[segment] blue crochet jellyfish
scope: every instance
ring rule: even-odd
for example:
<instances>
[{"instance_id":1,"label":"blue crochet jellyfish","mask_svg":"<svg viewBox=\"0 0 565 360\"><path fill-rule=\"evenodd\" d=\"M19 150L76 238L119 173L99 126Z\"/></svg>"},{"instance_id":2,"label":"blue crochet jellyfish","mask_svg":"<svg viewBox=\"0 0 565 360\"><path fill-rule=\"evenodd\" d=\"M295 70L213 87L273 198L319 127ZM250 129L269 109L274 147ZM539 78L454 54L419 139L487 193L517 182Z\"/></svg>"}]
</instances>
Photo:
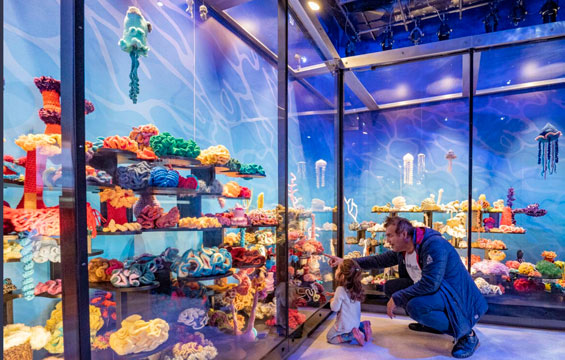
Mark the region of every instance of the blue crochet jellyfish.
<instances>
[{"instance_id":1,"label":"blue crochet jellyfish","mask_svg":"<svg viewBox=\"0 0 565 360\"><path fill-rule=\"evenodd\" d=\"M542 130L542 132L535 138L538 142L538 164L542 164L542 174L545 178L548 173L552 174L556 172L556 166L559 160L558 153L558 138L563 134L551 124L547 123Z\"/></svg>"},{"instance_id":2,"label":"blue crochet jellyfish","mask_svg":"<svg viewBox=\"0 0 565 360\"><path fill-rule=\"evenodd\" d=\"M147 56L150 47L147 44L147 35L151 30L151 24L146 21L138 8L134 7L129 7L124 22L123 38L118 43L122 50L129 53L132 61L130 73L130 89L129 96L135 105L137 101L137 96L139 93L139 79L137 74L137 70L139 66L139 55Z\"/></svg>"}]
</instances>

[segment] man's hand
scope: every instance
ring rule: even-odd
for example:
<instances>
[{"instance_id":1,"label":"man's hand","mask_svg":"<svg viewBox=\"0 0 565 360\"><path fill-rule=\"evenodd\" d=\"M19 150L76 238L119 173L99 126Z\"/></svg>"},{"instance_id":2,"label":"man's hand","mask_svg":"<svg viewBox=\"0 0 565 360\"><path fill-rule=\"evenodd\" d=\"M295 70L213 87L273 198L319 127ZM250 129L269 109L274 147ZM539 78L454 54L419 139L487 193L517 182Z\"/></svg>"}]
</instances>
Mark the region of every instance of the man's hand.
<instances>
[{"instance_id":1,"label":"man's hand","mask_svg":"<svg viewBox=\"0 0 565 360\"><path fill-rule=\"evenodd\" d=\"M325 254L324 255L329 258L329 262L328 262L331 267L336 267L340 265L343 261L343 259L336 256Z\"/></svg>"},{"instance_id":2,"label":"man's hand","mask_svg":"<svg viewBox=\"0 0 565 360\"><path fill-rule=\"evenodd\" d=\"M396 306L392 297L391 297L387 304L387 314L392 320L395 316L394 311L396 308Z\"/></svg>"}]
</instances>

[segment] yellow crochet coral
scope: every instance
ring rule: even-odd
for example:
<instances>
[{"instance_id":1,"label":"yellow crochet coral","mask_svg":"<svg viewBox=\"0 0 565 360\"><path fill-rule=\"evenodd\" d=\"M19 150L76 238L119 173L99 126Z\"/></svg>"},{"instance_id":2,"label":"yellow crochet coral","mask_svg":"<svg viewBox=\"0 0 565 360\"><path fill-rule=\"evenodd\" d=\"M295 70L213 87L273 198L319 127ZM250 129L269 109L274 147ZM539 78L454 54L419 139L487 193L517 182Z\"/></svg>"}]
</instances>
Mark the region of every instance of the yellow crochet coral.
<instances>
[{"instance_id":1,"label":"yellow crochet coral","mask_svg":"<svg viewBox=\"0 0 565 360\"><path fill-rule=\"evenodd\" d=\"M116 332L111 335L109 340L110 346L118 355L122 356L127 354L144 352L153 350L165 342L168 338L169 325L164 320L157 318L147 322L142 320L141 315L132 315L122 321L122 327Z\"/></svg>"}]
</instances>

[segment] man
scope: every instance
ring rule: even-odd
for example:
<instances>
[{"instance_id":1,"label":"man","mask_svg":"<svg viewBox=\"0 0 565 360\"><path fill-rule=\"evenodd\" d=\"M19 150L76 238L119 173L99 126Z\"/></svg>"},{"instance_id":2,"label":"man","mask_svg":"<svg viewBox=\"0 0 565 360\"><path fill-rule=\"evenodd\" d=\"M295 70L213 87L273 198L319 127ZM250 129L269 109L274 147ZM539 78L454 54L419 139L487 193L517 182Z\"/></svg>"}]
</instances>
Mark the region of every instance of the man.
<instances>
[{"instance_id":1,"label":"man","mask_svg":"<svg viewBox=\"0 0 565 360\"><path fill-rule=\"evenodd\" d=\"M398 265L400 278L387 281L384 288L386 294L390 299L387 304L387 315L394 319L394 311L397 306L403 307L409 316L418 322L409 325L410 330L449 334L457 341L451 352L454 358L466 358L473 354L479 343L478 337L472 329L479 319L487 310L487 304L462 262L457 252L437 231L427 228L416 228L405 218L390 216L385 221L386 237L393 250L382 254L355 259L363 269L385 268ZM339 265L343 260L337 257L328 255L331 267Z\"/></svg>"}]
</instances>

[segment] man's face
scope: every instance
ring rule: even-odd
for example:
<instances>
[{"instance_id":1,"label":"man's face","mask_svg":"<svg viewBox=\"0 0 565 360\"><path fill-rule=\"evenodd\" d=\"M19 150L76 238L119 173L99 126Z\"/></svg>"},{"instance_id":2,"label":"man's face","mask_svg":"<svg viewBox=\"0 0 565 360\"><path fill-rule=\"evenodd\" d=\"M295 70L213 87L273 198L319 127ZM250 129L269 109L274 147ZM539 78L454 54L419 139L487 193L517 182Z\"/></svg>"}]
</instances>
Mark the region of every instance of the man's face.
<instances>
[{"instance_id":1,"label":"man's face","mask_svg":"<svg viewBox=\"0 0 565 360\"><path fill-rule=\"evenodd\" d=\"M402 252L407 250L409 240L406 232L405 231L398 234L396 232L396 225L391 225L386 228L386 238L388 242L391 246L394 252Z\"/></svg>"}]
</instances>

